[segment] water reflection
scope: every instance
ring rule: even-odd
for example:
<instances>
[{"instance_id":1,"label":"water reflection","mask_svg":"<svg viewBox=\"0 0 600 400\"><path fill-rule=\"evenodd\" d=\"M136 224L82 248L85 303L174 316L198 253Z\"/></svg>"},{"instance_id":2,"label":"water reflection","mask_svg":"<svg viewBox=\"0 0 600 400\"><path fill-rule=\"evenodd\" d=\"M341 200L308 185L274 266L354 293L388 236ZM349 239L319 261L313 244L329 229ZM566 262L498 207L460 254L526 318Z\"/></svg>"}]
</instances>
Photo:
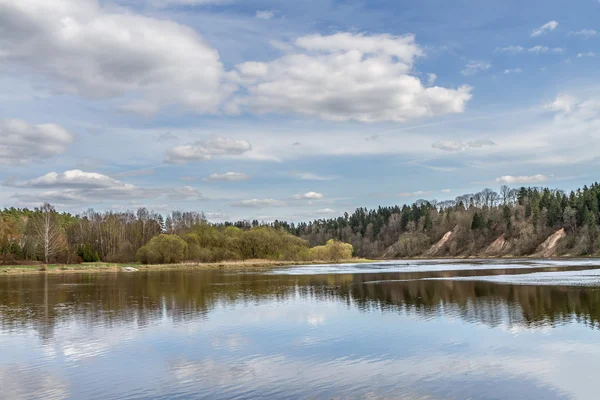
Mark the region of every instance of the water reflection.
<instances>
[{"instance_id":1,"label":"water reflection","mask_svg":"<svg viewBox=\"0 0 600 400\"><path fill-rule=\"evenodd\" d=\"M593 287L521 285L483 280L455 280L461 277L503 276L507 269L459 270L317 275L232 274L217 271L137 273L131 274L6 276L0 279L0 383L6 398L99 398L302 398L363 397L428 398L596 398L589 376L600 366L598 331L600 324L600 289ZM553 273L555 266L538 266L510 274ZM590 266L576 266L567 269L577 271Z\"/></svg>"},{"instance_id":2,"label":"water reflection","mask_svg":"<svg viewBox=\"0 0 600 400\"><path fill-rule=\"evenodd\" d=\"M298 276L274 276L251 274L226 274L205 271L201 272L162 272L142 274L116 274L47 276L45 275L0 278L0 329L5 332L21 329L33 328L43 337L51 337L55 324L74 318L85 326L125 324L133 323L140 328L167 317L176 323L206 317L214 308L268 302L288 302L298 297L324 301L339 301L363 311L401 312L424 318L433 318L445 315L492 326L522 324L527 326L550 325L570 322L574 319L593 328L600 326L600 290L593 288L584 289L566 286L511 285L485 280L463 280L441 279L438 273L435 280L423 279L424 275L419 273ZM475 276L474 271L455 271L444 274L446 278Z\"/></svg>"}]
</instances>

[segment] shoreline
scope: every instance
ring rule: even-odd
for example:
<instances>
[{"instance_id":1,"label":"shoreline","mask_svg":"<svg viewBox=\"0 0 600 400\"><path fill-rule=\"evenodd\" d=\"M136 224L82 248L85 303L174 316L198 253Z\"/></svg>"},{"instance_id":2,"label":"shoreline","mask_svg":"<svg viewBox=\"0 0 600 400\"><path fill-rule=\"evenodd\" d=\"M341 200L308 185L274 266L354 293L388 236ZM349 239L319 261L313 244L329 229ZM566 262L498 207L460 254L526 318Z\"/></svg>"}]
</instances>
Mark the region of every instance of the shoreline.
<instances>
[{"instance_id":1,"label":"shoreline","mask_svg":"<svg viewBox=\"0 0 600 400\"><path fill-rule=\"evenodd\" d=\"M252 260L199 263L194 262L171 264L156 264L150 265L131 263L108 263L58 264L0 265L0 276L15 275L51 274L96 273L114 273L121 272L125 273L144 272L179 271L204 271L218 269L230 269L234 271L257 270L265 270L277 268L310 265L317 265L370 263L392 261L408 262L413 261L431 261L446 260L458 262L465 261L514 260L532 261L541 260L574 260L597 259L599 257L589 256L566 256L545 257L525 256L517 257L513 256L487 257L468 256L462 257L416 257L404 259L367 259L361 258L332 261L285 261L256 259ZM131 268L136 270L127 270Z\"/></svg>"},{"instance_id":2,"label":"shoreline","mask_svg":"<svg viewBox=\"0 0 600 400\"><path fill-rule=\"evenodd\" d=\"M102 262L94 263L72 264L51 264L47 265L43 264L27 265L0 265L0 276L4 275L45 274L54 274L122 272L126 273L145 272L178 271L203 271L217 269L229 269L237 271L269 269L307 265L340 264L370 263L378 261L369 259L359 258L355 259L347 259L335 261L296 261L258 260L229 261L205 263L198 263L156 264L150 265L131 263L106 263ZM137 271L128 271L127 268L133 268Z\"/></svg>"}]
</instances>

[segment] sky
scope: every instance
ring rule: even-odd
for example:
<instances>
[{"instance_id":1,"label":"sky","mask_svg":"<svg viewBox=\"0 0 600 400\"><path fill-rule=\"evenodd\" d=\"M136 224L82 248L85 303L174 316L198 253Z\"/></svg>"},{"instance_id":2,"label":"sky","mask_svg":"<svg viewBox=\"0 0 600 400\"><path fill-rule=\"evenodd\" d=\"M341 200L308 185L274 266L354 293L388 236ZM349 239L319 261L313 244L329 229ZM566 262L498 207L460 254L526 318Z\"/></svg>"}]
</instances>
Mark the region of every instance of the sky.
<instances>
[{"instance_id":1,"label":"sky","mask_svg":"<svg viewBox=\"0 0 600 400\"><path fill-rule=\"evenodd\" d=\"M397 0L344 1L328 0L0 0L0 207L34 207L48 201L60 210L78 213L88 209L125 211L145 207L164 214L172 210L203 211L212 222L244 219L304 221L337 216L355 209L409 203L422 199L447 200L488 187L548 186L568 190L596 181L600 150L600 0L561 1Z\"/></svg>"}]
</instances>

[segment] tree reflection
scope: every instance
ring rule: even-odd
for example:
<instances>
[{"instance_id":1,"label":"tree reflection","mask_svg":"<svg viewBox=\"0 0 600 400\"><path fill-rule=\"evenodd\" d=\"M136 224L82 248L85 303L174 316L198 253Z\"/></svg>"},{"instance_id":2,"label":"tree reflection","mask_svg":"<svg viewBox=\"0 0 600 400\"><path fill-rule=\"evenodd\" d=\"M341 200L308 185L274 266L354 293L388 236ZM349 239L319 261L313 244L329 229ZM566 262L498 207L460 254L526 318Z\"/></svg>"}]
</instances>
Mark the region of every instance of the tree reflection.
<instances>
[{"instance_id":1,"label":"tree reflection","mask_svg":"<svg viewBox=\"0 0 600 400\"><path fill-rule=\"evenodd\" d=\"M176 323L207 318L216 307L258 303L281 302L295 298L342 302L365 312L395 312L423 318L435 318L441 316L457 317L470 322L482 323L493 327L504 325L530 328L568 323L575 320L592 328L600 327L600 290L592 288L545 286L521 286L478 281L422 280L424 274L376 274L296 276L248 274L229 274L217 271L185 272L151 272L153 273L80 275L49 276L45 274L19 277L8 276L0 279L0 328L3 332L34 328L43 339L51 339L56 325L74 320L85 326L131 324L143 327L163 318L170 318ZM447 272L432 275L453 275L457 272Z\"/></svg>"}]
</instances>

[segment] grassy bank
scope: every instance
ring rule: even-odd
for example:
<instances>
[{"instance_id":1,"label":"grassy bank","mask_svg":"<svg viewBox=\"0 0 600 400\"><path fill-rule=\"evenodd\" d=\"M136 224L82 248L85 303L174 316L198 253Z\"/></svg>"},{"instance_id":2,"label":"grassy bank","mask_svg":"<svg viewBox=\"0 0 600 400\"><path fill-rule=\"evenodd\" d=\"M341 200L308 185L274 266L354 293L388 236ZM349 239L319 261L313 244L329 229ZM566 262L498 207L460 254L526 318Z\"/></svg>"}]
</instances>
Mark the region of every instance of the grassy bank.
<instances>
[{"instance_id":1,"label":"grassy bank","mask_svg":"<svg viewBox=\"0 0 600 400\"><path fill-rule=\"evenodd\" d=\"M114 272L122 272L131 267L140 271L162 271L193 270L227 269L238 270L253 270L302 265L334 264L357 263L365 263L372 262L372 260L357 258L334 261L309 261L305 262L297 261L288 261L266 260L261 259L255 260L233 261L227 261L211 263L189 263L146 265L131 263L127 264L105 263L61 264L53 264L45 265L41 264L33 265L0 265L0 274L31 274L48 273L52 274L71 273L91 273Z\"/></svg>"}]
</instances>

